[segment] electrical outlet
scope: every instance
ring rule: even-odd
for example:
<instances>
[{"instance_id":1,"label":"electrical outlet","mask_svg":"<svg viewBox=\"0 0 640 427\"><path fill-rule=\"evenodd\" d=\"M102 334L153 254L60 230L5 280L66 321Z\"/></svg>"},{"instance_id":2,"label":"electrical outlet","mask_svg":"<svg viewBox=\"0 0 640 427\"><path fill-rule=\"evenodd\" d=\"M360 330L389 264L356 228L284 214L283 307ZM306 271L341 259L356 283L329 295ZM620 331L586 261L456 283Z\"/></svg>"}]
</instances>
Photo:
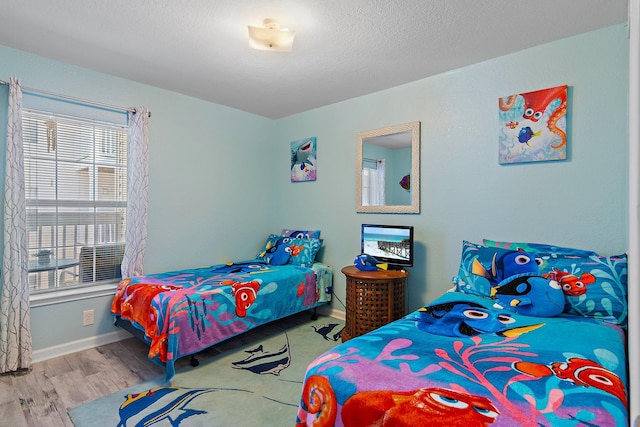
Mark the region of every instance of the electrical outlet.
<instances>
[{"instance_id":1,"label":"electrical outlet","mask_svg":"<svg viewBox=\"0 0 640 427\"><path fill-rule=\"evenodd\" d=\"M92 308L91 310L87 310L83 311L83 326L86 326L94 324L94 311Z\"/></svg>"}]
</instances>

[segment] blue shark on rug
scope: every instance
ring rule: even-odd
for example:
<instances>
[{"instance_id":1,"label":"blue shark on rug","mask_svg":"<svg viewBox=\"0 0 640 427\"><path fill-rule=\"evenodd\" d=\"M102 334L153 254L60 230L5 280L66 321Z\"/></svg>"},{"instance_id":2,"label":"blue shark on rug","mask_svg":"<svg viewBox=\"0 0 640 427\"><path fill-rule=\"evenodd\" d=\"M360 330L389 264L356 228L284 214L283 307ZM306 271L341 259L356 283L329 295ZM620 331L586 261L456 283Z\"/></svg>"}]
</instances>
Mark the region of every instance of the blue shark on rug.
<instances>
[{"instance_id":1,"label":"blue shark on rug","mask_svg":"<svg viewBox=\"0 0 640 427\"><path fill-rule=\"evenodd\" d=\"M128 394L119 409L120 421L117 427L136 426L148 426L165 421L169 422L173 426L179 426L183 419L196 415L207 414L207 411L189 408L185 407L200 395L218 390L211 388L188 388L169 386L167 387L158 387L134 394Z\"/></svg>"},{"instance_id":2,"label":"blue shark on rug","mask_svg":"<svg viewBox=\"0 0 640 427\"><path fill-rule=\"evenodd\" d=\"M312 327L316 333L320 334L325 340L332 341L337 341L341 338L344 327L343 325L336 333L335 329L341 325L334 323L324 324L318 326L312 325Z\"/></svg>"},{"instance_id":3,"label":"blue shark on rug","mask_svg":"<svg viewBox=\"0 0 640 427\"><path fill-rule=\"evenodd\" d=\"M263 345L260 345L256 348L252 350L247 350L244 352L250 355L241 361L232 362L233 368L246 370L261 375L270 374L278 376L282 370L286 369L290 364L291 358L288 337L285 332L286 339L286 343L278 350L274 352L265 351Z\"/></svg>"}]
</instances>

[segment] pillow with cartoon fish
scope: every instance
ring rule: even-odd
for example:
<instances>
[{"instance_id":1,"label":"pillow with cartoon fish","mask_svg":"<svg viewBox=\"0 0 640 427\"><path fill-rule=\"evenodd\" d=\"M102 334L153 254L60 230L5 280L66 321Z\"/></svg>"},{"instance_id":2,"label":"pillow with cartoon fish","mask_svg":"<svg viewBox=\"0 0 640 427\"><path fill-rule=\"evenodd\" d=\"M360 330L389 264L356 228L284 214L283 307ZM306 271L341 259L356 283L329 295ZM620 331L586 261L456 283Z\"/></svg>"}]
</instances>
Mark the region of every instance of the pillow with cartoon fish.
<instances>
[{"instance_id":1,"label":"pillow with cartoon fish","mask_svg":"<svg viewBox=\"0 0 640 427\"><path fill-rule=\"evenodd\" d=\"M299 238L314 238L319 239L320 237L321 230L310 230L288 229L286 228L281 230L281 235L290 237Z\"/></svg>"},{"instance_id":2,"label":"pillow with cartoon fish","mask_svg":"<svg viewBox=\"0 0 640 427\"><path fill-rule=\"evenodd\" d=\"M577 248L565 247L543 243L517 242L501 241L486 239L482 239L482 245L489 247L498 247L510 250L523 250L530 253L550 255L554 254L559 255L568 255L585 256L598 255L596 252Z\"/></svg>"},{"instance_id":3,"label":"pillow with cartoon fish","mask_svg":"<svg viewBox=\"0 0 640 427\"><path fill-rule=\"evenodd\" d=\"M306 267L311 267L315 261L317 255L323 244L323 239L309 238L291 238L289 245L291 251L291 255L288 262L290 264Z\"/></svg>"},{"instance_id":4,"label":"pillow with cartoon fish","mask_svg":"<svg viewBox=\"0 0 640 427\"><path fill-rule=\"evenodd\" d=\"M291 256L290 243L293 239L285 236L269 235L261 253L257 255L257 259L264 261L271 265L284 265L288 263Z\"/></svg>"},{"instance_id":5,"label":"pillow with cartoon fish","mask_svg":"<svg viewBox=\"0 0 640 427\"><path fill-rule=\"evenodd\" d=\"M289 254L289 256L284 264L290 264L308 267L312 266L319 251L322 246L323 239L307 238L293 238L274 234L270 234L267 238L260 253L255 258L266 261L273 265L274 258L271 254L275 252L279 240L284 244ZM283 265L278 262L285 256L274 257L278 265ZM286 238L286 242L281 241L282 238Z\"/></svg>"},{"instance_id":6,"label":"pillow with cartoon fish","mask_svg":"<svg viewBox=\"0 0 640 427\"><path fill-rule=\"evenodd\" d=\"M528 252L510 250L494 247L490 247L465 241L463 241L461 260L458 275L454 280L457 291L465 293L488 297L492 297L492 289L505 279L516 274L528 273L538 275L540 271L541 258Z\"/></svg>"},{"instance_id":7,"label":"pillow with cartoon fish","mask_svg":"<svg viewBox=\"0 0 640 427\"><path fill-rule=\"evenodd\" d=\"M626 327L628 311L627 294L627 254L604 256L594 251L540 243L510 242L499 242L483 238L484 245L490 247L499 247L505 249L521 249L539 256L541 261L540 272L545 277L554 278L561 285L565 298L564 313L593 318Z\"/></svg>"},{"instance_id":8,"label":"pillow with cartoon fish","mask_svg":"<svg viewBox=\"0 0 640 427\"><path fill-rule=\"evenodd\" d=\"M599 255L583 256L562 255L542 257L543 263L541 271L543 276L555 279L563 289L565 300L564 312L569 314L593 318L626 328L627 323L628 307L627 295L628 287L627 279L628 265L627 254L611 256L603 256Z\"/></svg>"},{"instance_id":9,"label":"pillow with cartoon fish","mask_svg":"<svg viewBox=\"0 0 640 427\"><path fill-rule=\"evenodd\" d=\"M513 312L530 316L539 317L551 317L559 315L563 312L565 305L565 301L563 292L558 282L552 278L546 278L534 273L523 273L513 275L505 279L492 289L492 298L496 301L496 305Z\"/></svg>"},{"instance_id":10,"label":"pillow with cartoon fish","mask_svg":"<svg viewBox=\"0 0 640 427\"><path fill-rule=\"evenodd\" d=\"M260 251L256 256L257 261L258 260L264 260L268 250L273 247L274 247L277 240L283 236L274 234L270 234L266 239L266 240Z\"/></svg>"},{"instance_id":11,"label":"pillow with cartoon fish","mask_svg":"<svg viewBox=\"0 0 640 427\"><path fill-rule=\"evenodd\" d=\"M627 255L603 256L587 251L555 247L551 245L535 244L532 252L525 252L535 259L540 275L558 282L563 292L565 301L564 313L592 318L626 327L628 310L627 295ZM503 255L514 250L482 245L464 241L458 277L453 278L457 291L491 298L496 279L506 278L509 273L496 262ZM546 246L560 249L553 252L544 252ZM489 274L479 275L480 266L484 267ZM566 253L562 253L564 249L569 249ZM528 265L533 266L529 261Z\"/></svg>"}]
</instances>

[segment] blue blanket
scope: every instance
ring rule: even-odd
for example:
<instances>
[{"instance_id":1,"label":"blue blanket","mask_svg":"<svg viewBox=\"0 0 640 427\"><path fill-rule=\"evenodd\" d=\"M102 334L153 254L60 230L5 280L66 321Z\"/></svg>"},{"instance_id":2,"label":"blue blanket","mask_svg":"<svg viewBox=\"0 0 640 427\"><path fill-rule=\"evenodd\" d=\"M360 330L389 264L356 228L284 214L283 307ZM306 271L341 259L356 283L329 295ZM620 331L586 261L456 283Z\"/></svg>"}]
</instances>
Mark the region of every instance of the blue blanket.
<instances>
[{"instance_id":1,"label":"blue blanket","mask_svg":"<svg viewBox=\"0 0 640 427\"><path fill-rule=\"evenodd\" d=\"M262 324L305 310L313 308L330 300L332 281L332 269L324 264L316 263L310 268L290 264L279 266L274 266L255 261L251 261L128 278L121 281L113 301L111 310L113 314L129 321L145 334L145 339L150 342L149 359L166 367L166 380L170 380L175 374L174 362L181 357L195 353L223 340L247 331Z\"/></svg>"},{"instance_id":2,"label":"blue blanket","mask_svg":"<svg viewBox=\"0 0 640 427\"><path fill-rule=\"evenodd\" d=\"M626 426L628 421L625 334L619 327L592 319L567 315L545 318L520 315L495 307L492 299L450 292L419 310L367 334L350 340L321 355L307 368L298 413L297 426L447 426L554 426Z\"/></svg>"}]
</instances>

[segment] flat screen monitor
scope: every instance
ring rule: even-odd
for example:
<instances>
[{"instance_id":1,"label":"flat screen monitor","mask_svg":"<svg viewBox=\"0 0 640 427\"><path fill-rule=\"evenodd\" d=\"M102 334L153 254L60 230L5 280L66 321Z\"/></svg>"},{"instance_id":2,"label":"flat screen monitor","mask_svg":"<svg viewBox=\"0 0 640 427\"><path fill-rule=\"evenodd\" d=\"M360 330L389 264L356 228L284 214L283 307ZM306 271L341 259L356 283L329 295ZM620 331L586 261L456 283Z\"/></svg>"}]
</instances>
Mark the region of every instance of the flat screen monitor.
<instances>
[{"instance_id":1,"label":"flat screen monitor","mask_svg":"<svg viewBox=\"0 0 640 427\"><path fill-rule=\"evenodd\" d=\"M401 269L413 266L414 250L414 245L413 226L371 224L362 224L361 233L361 254L366 254L375 257L379 262L389 264L389 269Z\"/></svg>"}]
</instances>

